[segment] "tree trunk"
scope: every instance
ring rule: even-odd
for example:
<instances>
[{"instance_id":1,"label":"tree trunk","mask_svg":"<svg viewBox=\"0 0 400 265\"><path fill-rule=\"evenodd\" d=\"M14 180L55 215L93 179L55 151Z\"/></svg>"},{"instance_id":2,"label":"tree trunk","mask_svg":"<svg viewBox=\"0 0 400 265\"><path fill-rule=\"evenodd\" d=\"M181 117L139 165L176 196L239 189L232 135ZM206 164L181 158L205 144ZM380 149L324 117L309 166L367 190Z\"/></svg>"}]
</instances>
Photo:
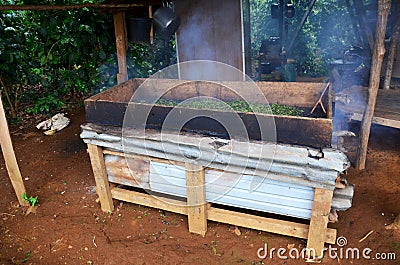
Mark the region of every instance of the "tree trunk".
<instances>
[{"instance_id":1,"label":"tree trunk","mask_svg":"<svg viewBox=\"0 0 400 265\"><path fill-rule=\"evenodd\" d=\"M384 54L385 53L384 40L386 31L386 27L391 4L391 0L379 0L378 5L378 13L375 38L371 68L369 84L369 93L368 98L367 105L365 109L362 121L360 135L360 142L357 154L356 167L357 169L361 170L365 168L366 157L371 125L375 107L377 94L379 87L380 76Z\"/></svg>"}]
</instances>

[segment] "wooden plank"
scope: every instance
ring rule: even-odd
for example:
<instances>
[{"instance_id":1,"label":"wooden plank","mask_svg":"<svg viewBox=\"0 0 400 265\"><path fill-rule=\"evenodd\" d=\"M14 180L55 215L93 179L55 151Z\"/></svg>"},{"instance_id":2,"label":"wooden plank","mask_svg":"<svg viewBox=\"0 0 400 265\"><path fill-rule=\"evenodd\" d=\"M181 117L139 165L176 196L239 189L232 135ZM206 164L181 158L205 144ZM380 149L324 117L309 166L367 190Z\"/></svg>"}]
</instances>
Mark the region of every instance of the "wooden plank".
<instances>
[{"instance_id":1,"label":"wooden plank","mask_svg":"<svg viewBox=\"0 0 400 265\"><path fill-rule=\"evenodd\" d=\"M205 187L205 176L204 169L202 166L189 163L186 163L186 185L187 195L188 215L189 231L204 236L207 230L206 188Z\"/></svg>"},{"instance_id":2,"label":"wooden plank","mask_svg":"<svg viewBox=\"0 0 400 265\"><path fill-rule=\"evenodd\" d=\"M377 97L376 102L375 108L372 120L373 123L396 128L400 128L400 90L391 90L379 89ZM340 92L337 96L341 98L347 98L349 103L347 104L343 102L337 102L336 107L343 112L348 113L351 119L361 121L367 102L368 92L368 88L358 86L354 86Z\"/></svg>"},{"instance_id":3,"label":"wooden plank","mask_svg":"<svg viewBox=\"0 0 400 265\"><path fill-rule=\"evenodd\" d=\"M329 219L329 215L331 208L332 201L333 195L333 191L324 189L316 188L314 195L314 199L309 231L308 236L307 249L311 249L315 250L316 257L310 257L313 258L322 257L323 253L324 243L326 242L327 226Z\"/></svg>"},{"instance_id":4,"label":"wooden plank","mask_svg":"<svg viewBox=\"0 0 400 265\"><path fill-rule=\"evenodd\" d=\"M125 17L125 12L117 12L113 14L114 22L114 26L116 41L117 56L118 62L119 73L117 74L117 78L118 84L122 83L128 80L127 63L126 59L127 43L127 35Z\"/></svg>"},{"instance_id":5,"label":"wooden plank","mask_svg":"<svg viewBox=\"0 0 400 265\"><path fill-rule=\"evenodd\" d=\"M163 94L163 98L179 100L185 100L192 97L197 96L215 97L224 101L231 101L241 99L252 99L248 101L262 103L261 98L265 97L270 104L275 103L294 106L310 108L316 103L326 83L310 82L261 82L237 81L233 82L225 81L214 82L206 81L171 80L167 79L155 79L147 80L139 78L129 80L125 83L117 85L103 92L86 99L85 102L98 101L98 100L120 102L128 102L138 87L142 85L144 89L141 93L142 98L152 98ZM325 95L322 101L326 101L327 95ZM164 94L166 87L168 92Z\"/></svg>"},{"instance_id":6,"label":"wooden plank","mask_svg":"<svg viewBox=\"0 0 400 265\"><path fill-rule=\"evenodd\" d=\"M132 191L127 190L119 188L113 188L111 191L112 197L115 199L128 202L145 206L164 210L181 214L188 215L188 208L186 202L162 197L158 197L148 194Z\"/></svg>"},{"instance_id":7,"label":"wooden plank","mask_svg":"<svg viewBox=\"0 0 400 265\"><path fill-rule=\"evenodd\" d=\"M372 118L372 123L390 127L395 128L399 128L400 130L400 120L395 120L387 118L380 117L376 117L376 116ZM363 115L360 113L355 113L351 115L350 119L358 121L362 121ZM398 118L400 118L400 115L398 115Z\"/></svg>"},{"instance_id":8,"label":"wooden plank","mask_svg":"<svg viewBox=\"0 0 400 265\"><path fill-rule=\"evenodd\" d=\"M19 167L16 159L9 131L8 125L5 114L3 104L1 97L1 92L0 94L0 128L1 126L0 135L0 143L8 174L20 205L27 205L27 203L22 200L22 195L26 192Z\"/></svg>"},{"instance_id":9,"label":"wooden plank","mask_svg":"<svg viewBox=\"0 0 400 265\"><path fill-rule=\"evenodd\" d=\"M328 96L327 114L327 118L330 119L332 119L333 115L333 102L334 92L333 83L331 83L329 87Z\"/></svg>"},{"instance_id":10,"label":"wooden plank","mask_svg":"<svg viewBox=\"0 0 400 265\"><path fill-rule=\"evenodd\" d=\"M301 238L307 239L309 232L309 226L305 224L298 223L263 217L232 211L211 207L208 211L208 220L231 224L232 225L240 226L258 230L263 231ZM334 244L336 239L336 229L327 229L325 235L324 241L330 244Z\"/></svg>"},{"instance_id":11,"label":"wooden plank","mask_svg":"<svg viewBox=\"0 0 400 265\"><path fill-rule=\"evenodd\" d=\"M309 229L308 225L258 216L242 213L227 210L211 207L206 207L208 220L230 224L273 233L307 239ZM114 199L120 200L133 203L177 213L187 215L188 211L188 208L185 202L173 199L165 198L160 198L149 194L145 194L133 191L126 190L119 188L113 188L111 192ZM336 230L328 228L326 232L326 236L325 241L330 244L334 244L336 239Z\"/></svg>"},{"instance_id":12,"label":"wooden plank","mask_svg":"<svg viewBox=\"0 0 400 265\"><path fill-rule=\"evenodd\" d=\"M167 99L184 100L192 97L199 96L211 97L220 99L224 101L245 100L252 102L265 103L265 98L270 104L275 103L294 106L310 108L311 109L320 96L327 83L303 82L262 82L240 81L223 81L213 82L204 80L199 81L155 79L143 83L144 90L142 96L150 98L156 97L160 95ZM327 95L324 94L323 101L327 101ZM162 93L166 88L169 88L167 93Z\"/></svg>"},{"instance_id":13,"label":"wooden plank","mask_svg":"<svg viewBox=\"0 0 400 265\"><path fill-rule=\"evenodd\" d=\"M101 209L105 212L110 212L114 210L114 207L110 190L110 186L108 180L102 149L101 147L92 144L88 144L88 150L95 179L96 185L96 191L99 197L101 205Z\"/></svg>"}]
</instances>

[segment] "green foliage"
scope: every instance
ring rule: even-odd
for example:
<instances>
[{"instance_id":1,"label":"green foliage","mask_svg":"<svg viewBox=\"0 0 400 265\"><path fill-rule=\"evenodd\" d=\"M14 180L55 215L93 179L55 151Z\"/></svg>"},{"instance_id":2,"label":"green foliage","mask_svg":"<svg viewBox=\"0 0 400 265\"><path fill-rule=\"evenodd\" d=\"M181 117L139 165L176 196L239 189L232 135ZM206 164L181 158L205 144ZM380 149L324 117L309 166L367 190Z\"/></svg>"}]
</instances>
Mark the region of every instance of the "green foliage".
<instances>
[{"instance_id":1,"label":"green foliage","mask_svg":"<svg viewBox=\"0 0 400 265\"><path fill-rule=\"evenodd\" d=\"M8 90L12 91L10 100L14 102L18 100L27 105L26 112L31 113L50 113L66 106L66 102L72 98L77 98L87 94L99 92L116 84L116 75L118 71L112 15L98 12L98 10L85 8L77 10L49 11L10 11L0 12L0 76ZM157 41L154 45L130 45L128 53L128 63L129 78L136 77L147 77L162 68L174 62L174 42ZM33 4L43 4L43 1L31 0L18 3ZM72 4L80 2L75 0L63 1L64 4ZM0 0L0 4L11 4L15 1ZM58 0L49 0L44 4L55 4Z\"/></svg>"},{"instance_id":2,"label":"green foliage","mask_svg":"<svg viewBox=\"0 0 400 265\"><path fill-rule=\"evenodd\" d=\"M27 194L25 192L22 196L23 201L28 202L30 206L34 207L36 204L37 202L38 204L38 196L34 197L32 197L32 196L28 198Z\"/></svg>"},{"instance_id":3,"label":"green foliage","mask_svg":"<svg viewBox=\"0 0 400 265\"><path fill-rule=\"evenodd\" d=\"M95 89L101 76L96 70L114 51L112 35L112 21L110 15L100 14L95 10L82 9L69 11L12 11L0 13L0 60L6 63L0 64L1 75L9 87L13 90L23 86L23 100L35 102L34 106L26 110L33 113L46 112L59 109L64 106L65 97L71 96L80 93L88 93Z\"/></svg>"},{"instance_id":4,"label":"green foliage","mask_svg":"<svg viewBox=\"0 0 400 265\"><path fill-rule=\"evenodd\" d=\"M282 105L278 104L273 104L267 105L259 103L250 103L243 100L238 100L225 102L214 99L206 99L190 100L181 102L176 100L172 100L166 99L161 98L155 103L159 105L170 106L176 106L192 108L201 109L209 109L222 110L242 112L255 113L259 113L279 115L290 116L300 116L303 114L303 110L300 109L293 106Z\"/></svg>"},{"instance_id":5,"label":"green foliage","mask_svg":"<svg viewBox=\"0 0 400 265\"><path fill-rule=\"evenodd\" d=\"M26 263L29 259L31 255L31 251L27 251L24 258L22 259L21 263Z\"/></svg>"}]
</instances>

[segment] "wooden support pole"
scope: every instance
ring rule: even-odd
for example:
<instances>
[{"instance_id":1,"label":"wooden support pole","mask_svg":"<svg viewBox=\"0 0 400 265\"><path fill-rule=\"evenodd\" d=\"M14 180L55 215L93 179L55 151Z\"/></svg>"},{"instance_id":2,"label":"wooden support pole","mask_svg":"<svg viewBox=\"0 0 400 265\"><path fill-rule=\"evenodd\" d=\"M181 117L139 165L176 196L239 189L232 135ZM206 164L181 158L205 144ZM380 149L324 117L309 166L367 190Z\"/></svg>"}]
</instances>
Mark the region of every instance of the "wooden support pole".
<instances>
[{"instance_id":1,"label":"wooden support pole","mask_svg":"<svg viewBox=\"0 0 400 265\"><path fill-rule=\"evenodd\" d=\"M384 89L390 89L392 75L394 59L395 59L397 44L400 40L399 36L400 26L400 20L397 15L395 18L396 22L395 21L395 26L392 32L390 47L388 52L388 56L386 70L384 84ZM397 4L396 10L396 14L400 14L400 4Z\"/></svg>"},{"instance_id":2,"label":"wooden support pole","mask_svg":"<svg viewBox=\"0 0 400 265\"><path fill-rule=\"evenodd\" d=\"M106 170L102 148L96 145L88 144L88 150L95 179L96 185L96 191L99 197L101 205L101 209L105 212L110 212L114 210L114 209L110 187Z\"/></svg>"},{"instance_id":3,"label":"wooden support pole","mask_svg":"<svg viewBox=\"0 0 400 265\"><path fill-rule=\"evenodd\" d=\"M200 234L204 237L207 230L207 206L206 201L205 180L205 176L204 169L202 166L189 163L186 163L186 178L187 196L188 216L189 232Z\"/></svg>"},{"instance_id":4,"label":"wooden support pole","mask_svg":"<svg viewBox=\"0 0 400 265\"><path fill-rule=\"evenodd\" d=\"M367 105L364 112L362 123L361 122L360 141L359 146L357 151L356 168L360 170L364 169L366 161L368 143L370 134L370 130L375 107L376 103L376 99L379 87L380 77L383 59L385 51L384 42L387 22L391 4L391 0L378 0L378 13L374 46L371 67L369 84Z\"/></svg>"},{"instance_id":5,"label":"wooden support pole","mask_svg":"<svg viewBox=\"0 0 400 265\"><path fill-rule=\"evenodd\" d=\"M20 205L28 205L22 199L22 195L26 192L25 188L20 171L15 155L13 147L6 118L2 100L0 95L0 143L7 170L13 187Z\"/></svg>"},{"instance_id":6,"label":"wooden support pole","mask_svg":"<svg viewBox=\"0 0 400 265\"><path fill-rule=\"evenodd\" d=\"M127 63L126 59L127 45L127 36L125 16L125 12L117 12L113 14L116 43L117 56L118 62L119 73L117 75L117 80L118 84L122 83L128 80Z\"/></svg>"},{"instance_id":7,"label":"wooden support pole","mask_svg":"<svg viewBox=\"0 0 400 265\"><path fill-rule=\"evenodd\" d=\"M313 250L306 254L312 255L309 258L322 258L323 252L324 244L326 240L327 232L327 228L333 195L333 191L324 189L316 188L315 190L314 199L310 224L308 236L307 247L308 250Z\"/></svg>"},{"instance_id":8,"label":"wooden support pole","mask_svg":"<svg viewBox=\"0 0 400 265\"><path fill-rule=\"evenodd\" d=\"M153 23L151 23L150 30L150 44L153 44L154 38L154 32ZM153 9L151 5L149 7L149 18L152 19L153 19Z\"/></svg>"}]
</instances>

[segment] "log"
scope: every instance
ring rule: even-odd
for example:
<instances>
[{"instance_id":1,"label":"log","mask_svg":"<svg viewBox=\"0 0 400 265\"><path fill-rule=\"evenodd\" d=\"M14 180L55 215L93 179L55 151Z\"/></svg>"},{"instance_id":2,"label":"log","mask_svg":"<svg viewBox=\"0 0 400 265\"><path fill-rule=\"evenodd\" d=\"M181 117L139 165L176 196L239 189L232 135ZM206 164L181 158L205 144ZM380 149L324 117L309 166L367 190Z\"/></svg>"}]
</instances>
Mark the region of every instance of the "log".
<instances>
[{"instance_id":1,"label":"log","mask_svg":"<svg viewBox=\"0 0 400 265\"><path fill-rule=\"evenodd\" d=\"M364 169L366 161L367 150L372 120L375 108L376 100L379 87L380 76L382 65L383 58L385 53L384 40L386 31L386 27L391 4L391 0L379 0L378 5L378 16L377 20L375 40L372 59L370 76L369 85L369 92L367 104L363 117L360 134L360 142L359 147L357 151L356 168L360 170Z\"/></svg>"}]
</instances>

